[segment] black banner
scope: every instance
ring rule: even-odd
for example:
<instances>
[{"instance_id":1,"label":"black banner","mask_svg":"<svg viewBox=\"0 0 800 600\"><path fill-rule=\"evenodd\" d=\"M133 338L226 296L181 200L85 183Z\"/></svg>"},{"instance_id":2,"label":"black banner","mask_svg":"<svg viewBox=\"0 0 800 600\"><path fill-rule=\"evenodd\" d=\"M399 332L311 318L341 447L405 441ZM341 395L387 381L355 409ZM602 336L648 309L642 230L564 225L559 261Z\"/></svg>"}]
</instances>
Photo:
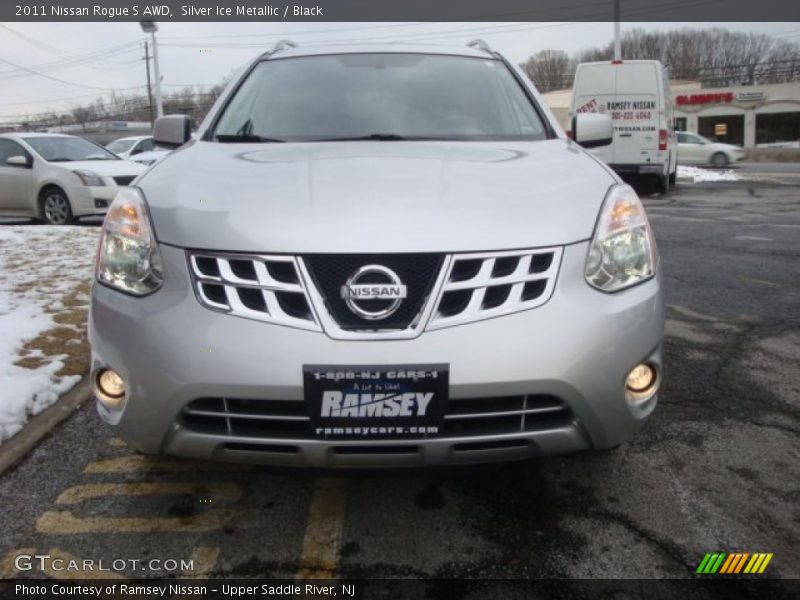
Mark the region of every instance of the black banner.
<instances>
[{"instance_id":1,"label":"black banner","mask_svg":"<svg viewBox=\"0 0 800 600\"><path fill-rule=\"evenodd\" d=\"M4 0L0 5L0 21L147 21L262 21L267 22L290 21L372 21L545 22L568 21L614 21L614 0L306 0L154 0L150 2L115 0ZM800 2L780 0L619 0L620 20L627 22L737 22L800 21Z\"/></svg>"},{"instance_id":2,"label":"black banner","mask_svg":"<svg viewBox=\"0 0 800 600\"><path fill-rule=\"evenodd\" d=\"M800 582L741 577L711 576L686 580L564 580L482 580L460 579L322 579L318 580L274 579L223 580L219 579L191 580L12 580L0 581L0 597L4 600L87 600L91 599L116 600L127 598L139 600L178 599L228 600L233 599L290 600L370 600L374 599L457 600L505 600L512 598L531 600L571 599L658 600L754 599L780 600L799 597Z\"/></svg>"}]
</instances>

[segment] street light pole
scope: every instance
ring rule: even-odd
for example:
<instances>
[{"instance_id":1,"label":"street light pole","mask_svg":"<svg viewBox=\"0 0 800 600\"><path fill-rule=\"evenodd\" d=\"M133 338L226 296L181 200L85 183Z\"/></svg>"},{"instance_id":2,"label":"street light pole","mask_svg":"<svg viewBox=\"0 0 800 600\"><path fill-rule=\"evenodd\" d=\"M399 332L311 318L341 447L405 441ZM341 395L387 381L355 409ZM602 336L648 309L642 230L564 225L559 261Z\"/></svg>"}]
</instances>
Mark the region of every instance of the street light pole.
<instances>
[{"instance_id":1,"label":"street light pole","mask_svg":"<svg viewBox=\"0 0 800 600\"><path fill-rule=\"evenodd\" d=\"M614 20L614 60L622 60L621 51L620 28L620 0L613 0Z\"/></svg>"},{"instance_id":2,"label":"street light pole","mask_svg":"<svg viewBox=\"0 0 800 600\"><path fill-rule=\"evenodd\" d=\"M161 89L161 80L158 55L157 43L155 35L158 29L157 24L152 21L143 21L139 23L144 33L151 33L153 52L154 68L156 107L156 114L157 118L163 117L163 109Z\"/></svg>"},{"instance_id":3,"label":"street light pole","mask_svg":"<svg viewBox=\"0 0 800 600\"><path fill-rule=\"evenodd\" d=\"M149 107L150 116L151 124L152 125L154 121L154 116L152 91L151 87L150 66L149 62L150 58L149 53L149 45L146 39L144 43L145 47L145 59L146 63L147 83L147 88Z\"/></svg>"}]
</instances>

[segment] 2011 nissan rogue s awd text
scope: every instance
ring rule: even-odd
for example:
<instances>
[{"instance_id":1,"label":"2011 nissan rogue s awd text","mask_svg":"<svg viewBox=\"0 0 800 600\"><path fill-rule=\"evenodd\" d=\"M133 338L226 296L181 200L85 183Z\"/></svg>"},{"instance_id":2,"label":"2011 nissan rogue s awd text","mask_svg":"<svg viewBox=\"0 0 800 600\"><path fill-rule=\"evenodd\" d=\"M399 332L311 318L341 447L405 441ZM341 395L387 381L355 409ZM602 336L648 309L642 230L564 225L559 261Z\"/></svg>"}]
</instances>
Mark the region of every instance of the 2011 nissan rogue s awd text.
<instances>
[{"instance_id":1,"label":"2011 nissan rogue s awd text","mask_svg":"<svg viewBox=\"0 0 800 600\"><path fill-rule=\"evenodd\" d=\"M396 44L302 49L286 41L254 60L218 99L192 140L187 117L162 117L155 126L156 143L180 147L117 194L103 225L91 305L92 376L100 416L139 452L306 467L399 466L497 461L616 446L631 437L655 408L660 381L664 315L658 254L645 211L635 191L582 148L611 143L612 123L606 114L577 114L569 140L530 82L517 67L479 41L462 48Z\"/></svg>"}]
</instances>

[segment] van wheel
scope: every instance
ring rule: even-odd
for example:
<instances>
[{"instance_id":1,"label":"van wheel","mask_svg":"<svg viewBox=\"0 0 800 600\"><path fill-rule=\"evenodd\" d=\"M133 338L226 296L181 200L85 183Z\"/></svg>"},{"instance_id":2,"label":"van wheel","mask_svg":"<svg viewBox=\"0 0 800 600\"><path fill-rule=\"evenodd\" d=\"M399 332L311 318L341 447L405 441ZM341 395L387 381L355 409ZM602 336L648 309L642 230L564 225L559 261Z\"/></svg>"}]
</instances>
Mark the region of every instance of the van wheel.
<instances>
[{"instance_id":1,"label":"van wheel","mask_svg":"<svg viewBox=\"0 0 800 600\"><path fill-rule=\"evenodd\" d=\"M659 184L658 188L660 193L665 194L669 193L671 180L671 175L663 175L659 177Z\"/></svg>"},{"instance_id":2,"label":"van wheel","mask_svg":"<svg viewBox=\"0 0 800 600\"><path fill-rule=\"evenodd\" d=\"M714 167L721 168L727 166L728 162L728 158L723 152L718 152L713 155L711 159L711 163Z\"/></svg>"}]
</instances>

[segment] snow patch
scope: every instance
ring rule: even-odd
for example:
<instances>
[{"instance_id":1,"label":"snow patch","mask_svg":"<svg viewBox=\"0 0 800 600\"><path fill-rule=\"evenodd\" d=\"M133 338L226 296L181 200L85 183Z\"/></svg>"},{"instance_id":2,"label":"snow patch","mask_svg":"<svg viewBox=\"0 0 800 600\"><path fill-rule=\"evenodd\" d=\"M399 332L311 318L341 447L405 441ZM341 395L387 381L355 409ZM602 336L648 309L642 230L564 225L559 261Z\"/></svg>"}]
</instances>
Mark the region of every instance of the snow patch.
<instances>
[{"instance_id":1,"label":"snow patch","mask_svg":"<svg viewBox=\"0 0 800 600\"><path fill-rule=\"evenodd\" d=\"M739 174L731 170L711 170L698 167L679 165L677 169L677 180L693 183L708 182L737 181L743 179Z\"/></svg>"},{"instance_id":2,"label":"snow patch","mask_svg":"<svg viewBox=\"0 0 800 600\"><path fill-rule=\"evenodd\" d=\"M24 345L50 329L63 326L54 320L58 313L52 311L64 309L63 299L81 285L91 281L95 253L99 235L99 228L75 226L0 226L0 383L0 444L22 429L30 416L37 414L53 404L80 381L81 375L57 375L64 366L64 354L45 355L38 350L27 354L22 352ZM36 367L28 368L14 364L24 358L36 358ZM88 297L81 293L74 301L88 305Z\"/></svg>"}]
</instances>

